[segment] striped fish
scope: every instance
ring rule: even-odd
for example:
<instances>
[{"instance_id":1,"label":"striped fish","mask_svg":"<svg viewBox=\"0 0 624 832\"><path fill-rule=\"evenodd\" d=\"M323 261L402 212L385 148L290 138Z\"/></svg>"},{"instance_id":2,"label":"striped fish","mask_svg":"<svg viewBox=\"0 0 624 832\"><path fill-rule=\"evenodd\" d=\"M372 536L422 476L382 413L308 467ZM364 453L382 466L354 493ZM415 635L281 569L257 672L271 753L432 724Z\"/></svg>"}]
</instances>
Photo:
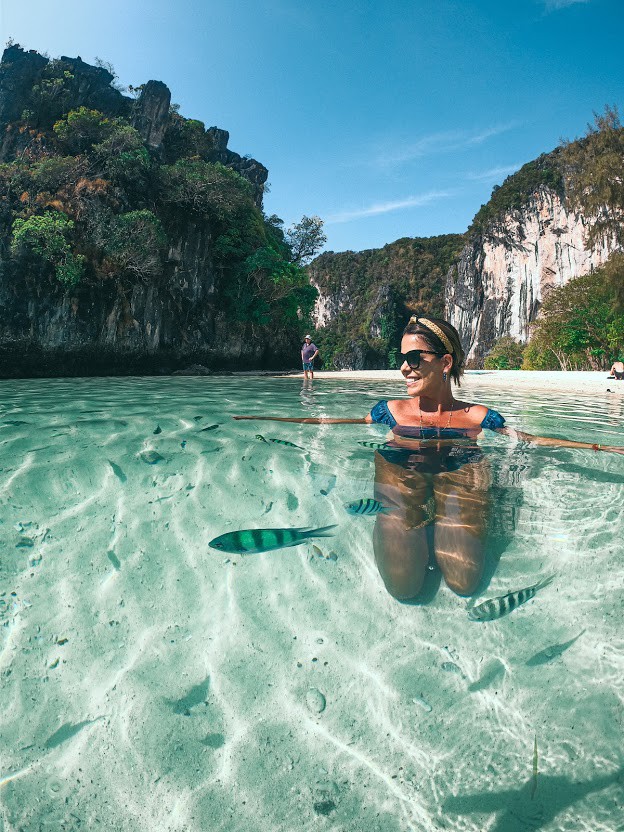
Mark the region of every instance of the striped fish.
<instances>
[{"instance_id":1,"label":"striped fish","mask_svg":"<svg viewBox=\"0 0 624 832\"><path fill-rule=\"evenodd\" d=\"M255 438L265 443L272 443L277 444L288 447L296 448L300 450L304 450L299 446L286 440L272 438L266 439L263 435L257 434Z\"/></svg>"},{"instance_id":2,"label":"striped fish","mask_svg":"<svg viewBox=\"0 0 624 832\"><path fill-rule=\"evenodd\" d=\"M255 529L240 530L224 534L211 540L208 546L222 551L239 554L249 554L262 552L299 545L310 538L331 536L331 530L335 528L335 524L321 528L311 529L306 527L297 528Z\"/></svg>"},{"instance_id":3,"label":"striped fish","mask_svg":"<svg viewBox=\"0 0 624 832\"><path fill-rule=\"evenodd\" d=\"M357 501L345 504L345 508L348 513L354 515L375 515L381 513L390 513L393 509L385 506L380 502L372 498L368 498L366 499L361 499Z\"/></svg>"},{"instance_id":4,"label":"striped fish","mask_svg":"<svg viewBox=\"0 0 624 832\"><path fill-rule=\"evenodd\" d=\"M510 613L519 606L534 597L538 591L552 582L554 576L552 575L529 587L506 594L506 595L490 599L476 606L469 610L468 615L470 620L483 622L498 619Z\"/></svg>"},{"instance_id":5,"label":"striped fish","mask_svg":"<svg viewBox=\"0 0 624 832\"><path fill-rule=\"evenodd\" d=\"M365 447L378 450L385 449L391 446L386 442L381 443L372 441L366 441L358 440L358 444Z\"/></svg>"},{"instance_id":6,"label":"striped fish","mask_svg":"<svg viewBox=\"0 0 624 832\"><path fill-rule=\"evenodd\" d=\"M297 448L295 449L304 450L299 446L286 440L271 438L267 441L277 444L288 447Z\"/></svg>"}]
</instances>

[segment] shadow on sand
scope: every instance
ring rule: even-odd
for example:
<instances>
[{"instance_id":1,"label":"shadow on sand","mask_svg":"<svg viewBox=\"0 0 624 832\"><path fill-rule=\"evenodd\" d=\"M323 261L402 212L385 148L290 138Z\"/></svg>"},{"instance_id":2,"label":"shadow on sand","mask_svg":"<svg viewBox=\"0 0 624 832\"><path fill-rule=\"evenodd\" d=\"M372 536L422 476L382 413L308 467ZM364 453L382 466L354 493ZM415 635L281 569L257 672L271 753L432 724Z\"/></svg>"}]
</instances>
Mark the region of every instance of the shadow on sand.
<instances>
[{"instance_id":1,"label":"shadow on sand","mask_svg":"<svg viewBox=\"0 0 624 832\"><path fill-rule=\"evenodd\" d=\"M615 785L618 792L623 792L624 769L620 769L614 773L583 782L575 782L563 776L539 775L537 788L532 799L533 779L531 779L518 790L506 790L498 792L485 792L462 795L447 798L443 807L444 812L457 815L498 813L495 823L488 827L489 832L523 832L540 829L551 823L556 816L588 795L608 788ZM614 817L621 810L615 804L610 814Z\"/></svg>"}]
</instances>

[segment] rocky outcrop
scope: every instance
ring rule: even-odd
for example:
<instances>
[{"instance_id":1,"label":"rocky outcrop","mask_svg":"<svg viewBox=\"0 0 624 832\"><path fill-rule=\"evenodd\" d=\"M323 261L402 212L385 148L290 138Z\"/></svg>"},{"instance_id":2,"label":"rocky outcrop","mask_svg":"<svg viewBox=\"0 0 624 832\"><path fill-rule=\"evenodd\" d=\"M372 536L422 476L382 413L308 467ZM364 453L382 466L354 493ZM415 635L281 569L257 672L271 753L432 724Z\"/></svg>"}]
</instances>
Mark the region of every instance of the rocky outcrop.
<instances>
[{"instance_id":1,"label":"rocky outcrop","mask_svg":"<svg viewBox=\"0 0 624 832\"><path fill-rule=\"evenodd\" d=\"M127 118L139 132L148 147L158 155L169 125L171 94L164 82L151 80L140 87L141 93L137 100L125 95L113 85L114 77L106 67L89 65L79 57L64 56L54 61L32 50L28 51L15 43L4 50L0 64L0 163L11 161L33 143L34 133L49 127L64 114L81 106L101 111L108 116L121 116ZM212 127L205 131L208 151L205 155L207 161L219 161L250 181L254 187L256 205L261 207L268 169L256 160L238 154L228 148L229 132L216 127ZM60 73L63 77L62 91L60 85L54 85ZM42 141L41 135L37 135L37 140Z\"/></svg>"},{"instance_id":2,"label":"rocky outcrop","mask_svg":"<svg viewBox=\"0 0 624 832\"><path fill-rule=\"evenodd\" d=\"M79 57L74 58L63 56L54 62L33 50L27 51L16 44L7 47L4 51L0 65L0 129L4 129L9 124L23 119L25 113L30 112L34 126L40 126L40 121L52 122L66 112L81 106L100 110L109 115L127 115L134 102L111 85L114 79L113 75L105 68L88 64ZM62 93L60 85L54 83L53 69L63 74Z\"/></svg>"},{"instance_id":3,"label":"rocky outcrop","mask_svg":"<svg viewBox=\"0 0 624 832\"><path fill-rule=\"evenodd\" d=\"M500 337L508 335L523 343L529 339L529 324L536 318L543 299L549 288L563 285L572 278L584 275L604 264L616 247L614 243L605 242L591 250L587 244L587 220L582 216L568 211L561 196L548 188L539 187L523 208L506 213L469 241L448 274L445 295L445 315L458 330L467 350L468 361L473 366L481 366L484 356Z\"/></svg>"},{"instance_id":4,"label":"rocky outcrop","mask_svg":"<svg viewBox=\"0 0 624 832\"><path fill-rule=\"evenodd\" d=\"M73 288L62 287L49 268L27 273L10 253L11 230L17 207L7 203L0 212L0 377L22 376L165 373L196 366L211 370L285 367L297 358L299 347L298 334L289 330L271 332L271 338L262 338L262 329L232 315L232 301L227 297L229 274L223 258L215 265L215 232L208 218L191 210L171 210L154 189L138 183L133 205L118 187L112 191L104 179L83 179L84 200L72 243L81 256L91 257L85 277ZM268 171L261 163L228 150L229 132L214 126L205 131L200 122L191 122L171 112L169 87L159 81L147 81L136 101L112 87L113 76L106 68L90 66L78 58L63 57L56 62L15 45L6 48L0 66L0 162L12 162L18 155L32 163L60 154L52 125L70 110L85 106L109 117L123 116L140 134L157 170L166 162L166 137L173 124L199 137L202 159L228 166L252 183L255 203L260 209ZM104 210L125 213L150 207L162 225L166 239L160 259L150 276L132 277L101 266L104 255L92 251L93 238L81 239L81 221L87 223L101 192L114 194ZM64 203L48 201L49 205L61 211ZM77 185L69 196L80 199Z\"/></svg>"},{"instance_id":5,"label":"rocky outcrop","mask_svg":"<svg viewBox=\"0 0 624 832\"><path fill-rule=\"evenodd\" d=\"M27 108L33 87L41 72L48 63L48 59L34 51L26 51L16 45L5 48L0 66L0 126L4 126L21 118L22 112Z\"/></svg>"},{"instance_id":6,"label":"rocky outcrop","mask_svg":"<svg viewBox=\"0 0 624 832\"><path fill-rule=\"evenodd\" d=\"M132 123L141 135L145 143L153 150L157 150L161 147L164 135L168 125L171 99L171 94L169 89L163 82L150 80L144 86L133 110Z\"/></svg>"}]
</instances>

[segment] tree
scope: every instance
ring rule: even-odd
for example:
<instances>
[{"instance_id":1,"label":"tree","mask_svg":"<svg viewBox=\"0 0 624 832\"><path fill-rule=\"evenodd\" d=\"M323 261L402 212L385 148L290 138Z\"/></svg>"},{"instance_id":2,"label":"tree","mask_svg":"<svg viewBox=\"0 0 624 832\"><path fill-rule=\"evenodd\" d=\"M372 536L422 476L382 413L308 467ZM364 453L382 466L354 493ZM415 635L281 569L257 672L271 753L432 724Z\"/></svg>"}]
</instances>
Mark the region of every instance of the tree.
<instances>
[{"instance_id":1,"label":"tree","mask_svg":"<svg viewBox=\"0 0 624 832\"><path fill-rule=\"evenodd\" d=\"M323 231L323 221L317 216L303 216L300 222L291 226L286 233L285 238L291 250L293 262L301 266L307 263L319 252L326 242L327 238Z\"/></svg>"},{"instance_id":2,"label":"tree","mask_svg":"<svg viewBox=\"0 0 624 832\"><path fill-rule=\"evenodd\" d=\"M523 358L524 346L509 336L503 336L494 345L485 358L484 365L486 369L511 370L516 370L521 368Z\"/></svg>"},{"instance_id":3,"label":"tree","mask_svg":"<svg viewBox=\"0 0 624 832\"><path fill-rule=\"evenodd\" d=\"M42 215L33 215L26 219L18 218L13 223L13 239L11 245L11 252L14 257L26 259L30 258L54 267L56 277L64 286L71 287L78 283L83 273L85 257L73 253L67 239L73 230L75 224L63 214L56 212L48 212Z\"/></svg>"},{"instance_id":4,"label":"tree","mask_svg":"<svg viewBox=\"0 0 624 832\"><path fill-rule=\"evenodd\" d=\"M61 144L71 153L75 154L91 150L94 144L101 142L110 134L114 126L111 120L104 116L100 111L81 106L77 109L71 111L65 116L54 124L53 130Z\"/></svg>"},{"instance_id":5,"label":"tree","mask_svg":"<svg viewBox=\"0 0 624 832\"><path fill-rule=\"evenodd\" d=\"M37 82L32 86L28 101L28 107L24 114L29 125L40 130L47 130L67 110L68 104L72 97L72 90L75 80L71 65L61 60L56 59L48 62L43 69Z\"/></svg>"},{"instance_id":6,"label":"tree","mask_svg":"<svg viewBox=\"0 0 624 832\"><path fill-rule=\"evenodd\" d=\"M526 345L524 351L522 365L520 369L532 371L551 371L561 369L560 364L555 355L549 350L539 346L535 338Z\"/></svg>"},{"instance_id":7,"label":"tree","mask_svg":"<svg viewBox=\"0 0 624 832\"><path fill-rule=\"evenodd\" d=\"M32 183L37 192L46 192L53 193L68 185L74 186L87 173L87 164L84 156L51 156L35 164L31 169Z\"/></svg>"},{"instance_id":8,"label":"tree","mask_svg":"<svg viewBox=\"0 0 624 832\"><path fill-rule=\"evenodd\" d=\"M232 170L219 163L210 163L200 160L182 159L170 165L160 167L160 194L163 201L177 207L203 215L216 223L231 224L234 217L243 209L253 204L253 190L250 182Z\"/></svg>"},{"instance_id":9,"label":"tree","mask_svg":"<svg viewBox=\"0 0 624 832\"><path fill-rule=\"evenodd\" d=\"M619 245L624 245L624 224L623 220L624 204L624 131L617 108L606 106L603 115L595 114L594 125L588 125L586 137L579 141L565 143L562 152L567 197L574 208L592 220L588 233L588 243L593 246L602 239L613 239Z\"/></svg>"},{"instance_id":10,"label":"tree","mask_svg":"<svg viewBox=\"0 0 624 832\"><path fill-rule=\"evenodd\" d=\"M143 279L152 278L161 274L163 266L163 250L168 240L157 217L148 210L138 210L115 216L111 220L104 243L104 249L109 263L117 273L126 274Z\"/></svg>"},{"instance_id":11,"label":"tree","mask_svg":"<svg viewBox=\"0 0 624 832\"><path fill-rule=\"evenodd\" d=\"M604 267L588 275L572 279L564 286L551 289L545 299L537 319L532 326L531 345L540 353L549 353L557 358L561 370L580 369L600 369L608 367L624 347L624 314L618 311L609 267Z\"/></svg>"}]
</instances>

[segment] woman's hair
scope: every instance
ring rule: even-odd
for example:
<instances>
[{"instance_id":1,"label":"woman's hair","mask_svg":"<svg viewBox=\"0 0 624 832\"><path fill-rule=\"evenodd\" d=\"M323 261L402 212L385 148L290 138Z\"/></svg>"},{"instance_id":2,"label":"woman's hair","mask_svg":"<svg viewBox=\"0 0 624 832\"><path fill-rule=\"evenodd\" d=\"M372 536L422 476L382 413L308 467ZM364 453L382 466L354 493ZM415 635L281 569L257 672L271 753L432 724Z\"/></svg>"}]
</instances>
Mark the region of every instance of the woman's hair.
<instances>
[{"instance_id":1,"label":"woman's hair","mask_svg":"<svg viewBox=\"0 0 624 832\"><path fill-rule=\"evenodd\" d=\"M402 335L417 335L424 339L430 348L441 355L450 354L454 360L450 372L451 377L455 382L460 387L460 379L464 372L465 354L457 330L449 323L442 319L430 317L421 317L413 315L404 330Z\"/></svg>"}]
</instances>

